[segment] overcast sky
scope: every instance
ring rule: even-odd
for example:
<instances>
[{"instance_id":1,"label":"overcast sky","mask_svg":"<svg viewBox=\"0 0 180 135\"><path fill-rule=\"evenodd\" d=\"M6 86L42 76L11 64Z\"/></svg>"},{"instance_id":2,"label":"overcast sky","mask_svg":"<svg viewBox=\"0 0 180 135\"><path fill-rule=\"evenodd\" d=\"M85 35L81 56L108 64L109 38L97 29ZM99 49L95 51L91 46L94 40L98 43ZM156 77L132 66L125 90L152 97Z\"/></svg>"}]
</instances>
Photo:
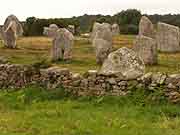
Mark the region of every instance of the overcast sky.
<instances>
[{"instance_id":1,"label":"overcast sky","mask_svg":"<svg viewBox=\"0 0 180 135\"><path fill-rule=\"evenodd\" d=\"M122 10L124 10L130 8L135 8L141 10L143 14L144 13L152 14L156 13L160 14L173 13L180 13L180 0L1 0L0 13L0 24L2 24L7 16L11 14L13 14L17 16L21 21L25 20L28 17L33 16L41 18L52 18L69 17L82 15L86 13L87 14L107 14L112 15Z\"/></svg>"}]
</instances>

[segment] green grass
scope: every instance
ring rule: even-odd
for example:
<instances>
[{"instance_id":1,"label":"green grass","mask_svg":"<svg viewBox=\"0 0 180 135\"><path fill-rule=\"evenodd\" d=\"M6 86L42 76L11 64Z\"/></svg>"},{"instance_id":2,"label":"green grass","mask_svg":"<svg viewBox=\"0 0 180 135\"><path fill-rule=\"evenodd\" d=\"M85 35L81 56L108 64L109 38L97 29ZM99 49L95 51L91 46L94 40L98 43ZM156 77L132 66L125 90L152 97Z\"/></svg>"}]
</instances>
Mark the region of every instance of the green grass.
<instances>
[{"instance_id":1,"label":"green grass","mask_svg":"<svg viewBox=\"0 0 180 135\"><path fill-rule=\"evenodd\" d=\"M36 86L31 86L15 92L5 90L0 92L0 134L3 135L72 135L121 135L119 134L128 135L180 135L180 109L178 105L174 105L166 103L161 103L147 102L144 97L147 96L141 91L137 92L126 97L98 97L100 98L91 97L77 98L71 97L61 89L57 89L52 91L48 91Z\"/></svg>"},{"instance_id":2,"label":"green grass","mask_svg":"<svg viewBox=\"0 0 180 135\"><path fill-rule=\"evenodd\" d=\"M0 135L133 135L180 135L180 109L179 105L174 105L167 102L161 94L161 90L158 90L153 93L150 93L144 90L136 90L126 97L82 97L76 98L64 92L65 91L61 88L49 91L37 86L31 86L18 90L0 90ZM6 57L11 63L26 64L33 64L49 58L49 54L51 43L51 39L40 37L26 37L18 40L18 49L12 49L3 48L1 41L0 54ZM83 73L89 69L99 69L99 66L96 64L94 51L90 43L87 40L81 39L75 41L73 52L73 60L69 62L59 61L61 62L52 63L53 65L68 68L75 72ZM148 66L145 71L179 73L180 53L172 54L165 54L159 53L159 64L156 66ZM134 36L121 35L114 38L113 42L115 49L125 46L131 48L133 44Z\"/></svg>"},{"instance_id":3,"label":"green grass","mask_svg":"<svg viewBox=\"0 0 180 135\"><path fill-rule=\"evenodd\" d=\"M48 60L50 55L51 41L50 39L43 37L22 37L24 38L20 38L17 42L18 46L18 49L11 49L3 48L2 42L0 42L1 45L0 50L0 55L5 56L11 63L26 64L32 64L40 61L45 59ZM65 62L61 61L56 63L52 63L52 65L59 66L59 67L68 68L74 72L78 72L82 73L88 70L98 69L101 67L100 66L96 64L96 62L95 53L91 44L87 39L79 38L76 39L73 51L73 57L72 61L68 62ZM155 66L147 66L146 68L146 72L152 71L153 72L159 72L178 73L180 70L180 53L171 54L159 53L159 64ZM121 35L113 38L113 43L115 50L124 46L127 47L132 48L133 44L133 40L135 39L135 35Z\"/></svg>"}]
</instances>

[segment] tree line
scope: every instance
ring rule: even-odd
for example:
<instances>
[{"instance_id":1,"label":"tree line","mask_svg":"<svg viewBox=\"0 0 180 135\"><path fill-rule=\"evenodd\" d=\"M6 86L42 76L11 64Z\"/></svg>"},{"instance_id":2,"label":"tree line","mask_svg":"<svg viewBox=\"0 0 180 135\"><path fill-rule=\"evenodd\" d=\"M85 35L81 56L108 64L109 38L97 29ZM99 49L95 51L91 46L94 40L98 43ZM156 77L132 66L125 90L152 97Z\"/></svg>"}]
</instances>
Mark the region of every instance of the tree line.
<instances>
[{"instance_id":1,"label":"tree line","mask_svg":"<svg viewBox=\"0 0 180 135\"><path fill-rule=\"evenodd\" d=\"M122 34L137 34L138 32L138 26L140 19L141 18L143 14L139 10L133 9L127 9L129 10L124 10L112 16L108 15L100 15L102 14L96 15L90 15L84 14L86 15L76 17L68 18L58 18L42 19L34 17L28 17L24 23L23 21L24 32L24 36L42 36L43 31L43 27L47 27L51 24L54 23L58 25L59 27L63 27L67 28L69 24L70 25L74 25L75 27L75 33L78 34L83 33L87 33L91 31L93 26L94 22L100 22L98 23L106 22L111 24L115 23L119 24L120 28ZM160 15L158 14L150 15L144 14L148 17L149 17L151 21L155 24L160 21L163 22L170 24L175 25L180 27L180 14L172 14Z\"/></svg>"}]
</instances>

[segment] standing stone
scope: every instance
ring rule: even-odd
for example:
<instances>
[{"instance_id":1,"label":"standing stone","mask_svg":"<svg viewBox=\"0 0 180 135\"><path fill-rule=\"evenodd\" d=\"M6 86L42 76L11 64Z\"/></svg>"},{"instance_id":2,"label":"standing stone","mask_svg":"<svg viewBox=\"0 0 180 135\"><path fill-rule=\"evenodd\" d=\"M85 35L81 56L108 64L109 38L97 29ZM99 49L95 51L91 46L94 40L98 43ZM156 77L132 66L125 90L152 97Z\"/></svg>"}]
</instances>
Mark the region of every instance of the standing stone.
<instances>
[{"instance_id":1,"label":"standing stone","mask_svg":"<svg viewBox=\"0 0 180 135\"><path fill-rule=\"evenodd\" d=\"M134 44L133 49L143 60L146 65L150 65L157 64L158 51L157 50L157 44L155 40L149 37L143 36L137 36L135 41Z\"/></svg>"},{"instance_id":2,"label":"standing stone","mask_svg":"<svg viewBox=\"0 0 180 135\"><path fill-rule=\"evenodd\" d=\"M111 41L112 40L111 36L112 38L111 25L107 23L102 23L102 24L95 22L93 26L93 29L91 35L91 40L93 43L94 38L102 38L102 39ZM98 35L97 34L98 31L100 31Z\"/></svg>"},{"instance_id":3,"label":"standing stone","mask_svg":"<svg viewBox=\"0 0 180 135\"><path fill-rule=\"evenodd\" d=\"M67 29L63 28L58 28L58 26L54 24L52 24L48 27L45 27L43 33L51 38L53 38L53 45L51 51L51 55L52 61L56 61L61 59L68 60L72 58L72 49L74 42L74 37L71 32L70 33Z\"/></svg>"},{"instance_id":4,"label":"standing stone","mask_svg":"<svg viewBox=\"0 0 180 135\"><path fill-rule=\"evenodd\" d=\"M93 43L95 47L96 55L96 61L98 64L102 64L112 50L112 44L109 42L105 40L101 39L94 39Z\"/></svg>"},{"instance_id":5,"label":"standing stone","mask_svg":"<svg viewBox=\"0 0 180 135\"><path fill-rule=\"evenodd\" d=\"M99 74L107 76L116 76L123 80L129 80L136 79L144 74L145 70L145 66L143 60L132 50L125 47L119 49L118 50L111 53L110 53L108 57L103 64L99 72Z\"/></svg>"},{"instance_id":6,"label":"standing stone","mask_svg":"<svg viewBox=\"0 0 180 135\"><path fill-rule=\"evenodd\" d=\"M95 35L94 39L102 39L112 43L112 36L111 25L107 23L105 23L101 24L101 25L98 29L98 31L97 29Z\"/></svg>"},{"instance_id":7,"label":"standing stone","mask_svg":"<svg viewBox=\"0 0 180 135\"><path fill-rule=\"evenodd\" d=\"M97 31L101 26L101 24L97 22L95 22L93 26L93 27L90 38L90 39L92 43L94 39Z\"/></svg>"},{"instance_id":8,"label":"standing stone","mask_svg":"<svg viewBox=\"0 0 180 135\"><path fill-rule=\"evenodd\" d=\"M68 25L68 29L74 36L75 32L75 26L73 25Z\"/></svg>"},{"instance_id":9,"label":"standing stone","mask_svg":"<svg viewBox=\"0 0 180 135\"><path fill-rule=\"evenodd\" d=\"M102 23L104 24L98 24L98 30L97 28L95 33L94 33L95 35L93 41L93 47L95 48L96 56L96 60L98 64L102 64L109 54L111 52L112 48L112 38L111 25L107 23Z\"/></svg>"},{"instance_id":10,"label":"standing stone","mask_svg":"<svg viewBox=\"0 0 180 135\"><path fill-rule=\"evenodd\" d=\"M17 37L22 35L23 33L23 29L21 25L21 24L16 16L12 15L8 16L4 23L4 24L0 31L2 39L3 39L4 43L4 45L8 48L16 48L16 41Z\"/></svg>"},{"instance_id":11,"label":"standing stone","mask_svg":"<svg viewBox=\"0 0 180 135\"><path fill-rule=\"evenodd\" d=\"M178 27L171 25L163 23L158 23L157 36L158 49L162 52L170 52L168 53L179 52L180 50L180 32L179 27Z\"/></svg>"},{"instance_id":12,"label":"standing stone","mask_svg":"<svg viewBox=\"0 0 180 135\"><path fill-rule=\"evenodd\" d=\"M140 36L144 36L148 37L155 38L155 34L154 27L151 21L145 16L143 16L140 21L139 26L139 34Z\"/></svg>"},{"instance_id":13,"label":"standing stone","mask_svg":"<svg viewBox=\"0 0 180 135\"><path fill-rule=\"evenodd\" d=\"M113 24L111 30L112 28L112 32L113 36L116 36L120 34L120 29L118 24Z\"/></svg>"}]
</instances>

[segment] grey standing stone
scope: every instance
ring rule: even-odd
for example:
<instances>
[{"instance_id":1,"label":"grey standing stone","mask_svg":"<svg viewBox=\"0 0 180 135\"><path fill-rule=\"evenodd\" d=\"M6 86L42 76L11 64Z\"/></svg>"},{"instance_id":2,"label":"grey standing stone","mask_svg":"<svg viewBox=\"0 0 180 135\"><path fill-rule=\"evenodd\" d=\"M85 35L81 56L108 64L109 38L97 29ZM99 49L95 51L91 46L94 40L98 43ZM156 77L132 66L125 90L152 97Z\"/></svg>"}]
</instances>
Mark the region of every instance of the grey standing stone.
<instances>
[{"instance_id":1,"label":"grey standing stone","mask_svg":"<svg viewBox=\"0 0 180 135\"><path fill-rule=\"evenodd\" d=\"M95 22L97 23L94 23L93 29L91 35L91 41L93 42L94 39L97 38L95 39L100 38L105 40L109 40L107 41L112 42L112 36L111 25L107 23L102 23L102 24Z\"/></svg>"},{"instance_id":2,"label":"grey standing stone","mask_svg":"<svg viewBox=\"0 0 180 135\"><path fill-rule=\"evenodd\" d=\"M101 39L94 39L93 43L95 47L96 57L96 61L98 64L102 64L112 50L112 44L109 42L105 40Z\"/></svg>"},{"instance_id":3,"label":"grey standing stone","mask_svg":"<svg viewBox=\"0 0 180 135\"><path fill-rule=\"evenodd\" d=\"M142 16L142 17L139 24L139 35L141 36L145 36L153 38L155 38L155 34L154 27L152 23L149 19L148 17L144 16Z\"/></svg>"},{"instance_id":4,"label":"grey standing stone","mask_svg":"<svg viewBox=\"0 0 180 135\"><path fill-rule=\"evenodd\" d=\"M0 28L1 38L3 39L5 47L10 48L16 48L16 41L17 37L22 35L23 33L23 29L21 25L21 24L16 16L12 15L11 15L7 17L2 28Z\"/></svg>"},{"instance_id":5,"label":"grey standing stone","mask_svg":"<svg viewBox=\"0 0 180 135\"><path fill-rule=\"evenodd\" d=\"M107 23L100 24L96 23L95 24L95 30L92 31L94 31L93 46L95 48L96 56L96 60L98 64L102 64L112 50L112 38L111 25Z\"/></svg>"},{"instance_id":6,"label":"grey standing stone","mask_svg":"<svg viewBox=\"0 0 180 135\"><path fill-rule=\"evenodd\" d=\"M120 29L118 24L113 24L111 30L112 28L112 32L113 36L116 36L120 34Z\"/></svg>"},{"instance_id":7,"label":"grey standing stone","mask_svg":"<svg viewBox=\"0 0 180 135\"><path fill-rule=\"evenodd\" d=\"M134 44L133 49L143 60L146 65L152 65L157 64L158 60L158 53L156 40L153 39L149 37L141 36L137 36L135 41Z\"/></svg>"},{"instance_id":8,"label":"grey standing stone","mask_svg":"<svg viewBox=\"0 0 180 135\"><path fill-rule=\"evenodd\" d=\"M158 49L162 52L170 52L168 53L179 52L180 50L180 32L179 27L178 27L171 25L163 23L158 23L157 36Z\"/></svg>"},{"instance_id":9,"label":"grey standing stone","mask_svg":"<svg viewBox=\"0 0 180 135\"><path fill-rule=\"evenodd\" d=\"M45 27L44 30L44 35L46 35L52 38L53 38L53 45L51 51L51 57L53 61L56 61L60 59L68 60L72 58L72 49L74 42L74 38L73 34L66 29L64 28L58 28L58 26L54 24L51 24L49 27Z\"/></svg>"}]
</instances>

